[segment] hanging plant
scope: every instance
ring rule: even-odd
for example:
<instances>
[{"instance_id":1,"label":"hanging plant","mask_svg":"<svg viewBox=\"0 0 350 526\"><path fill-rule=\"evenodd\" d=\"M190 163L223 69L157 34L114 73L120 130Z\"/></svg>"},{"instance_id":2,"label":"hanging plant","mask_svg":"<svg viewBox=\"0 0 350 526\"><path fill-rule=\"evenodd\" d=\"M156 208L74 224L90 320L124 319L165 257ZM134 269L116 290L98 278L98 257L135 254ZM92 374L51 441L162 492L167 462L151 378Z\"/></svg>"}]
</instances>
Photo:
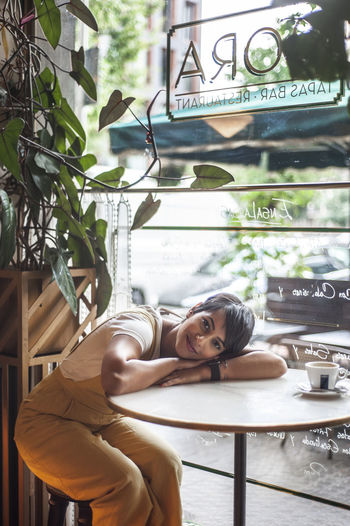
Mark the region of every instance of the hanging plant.
<instances>
[{"instance_id":1,"label":"hanging plant","mask_svg":"<svg viewBox=\"0 0 350 526\"><path fill-rule=\"evenodd\" d=\"M71 0L57 7L54 0L34 0L35 8L22 16L20 0L7 0L0 12L0 23L3 55L0 66L0 160L2 167L0 174L0 268L13 268L25 270L41 270L50 266L54 278L74 313L78 307L69 266L95 267L97 276L98 317L107 309L113 286L107 268L107 251L105 245L107 225L105 221L96 217L96 208L93 203L84 211L83 200L85 191L98 188L113 192L121 192L148 177L156 178L159 185L162 179L161 166L151 121L151 112L157 93L147 110L147 120L143 122L135 116L131 108L134 97L124 97L120 90L115 89L100 114L99 123L100 130L122 117L129 110L145 130L146 143L151 146L151 162L143 175L131 185L123 181L124 167L117 167L92 178L86 173L97 161L94 155L86 152L86 132L61 89L57 71L61 71L78 84L93 101L97 98L95 82L85 67L85 53L83 48L70 50L71 68L65 72L55 61L55 54L46 52L48 42L53 50L61 46L61 10L65 9L96 32L98 29L94 16L81 0ZM215 188L233 180L232 176L220 168L203 165L194 168L196 178L193 188ZM133 228L139 228L156 213L161 203L150 194L136 212ZM37 37L33 28L39 22L45 38ZM151 173L158 166L157 176Z\"/></svg>"}]
</instances>

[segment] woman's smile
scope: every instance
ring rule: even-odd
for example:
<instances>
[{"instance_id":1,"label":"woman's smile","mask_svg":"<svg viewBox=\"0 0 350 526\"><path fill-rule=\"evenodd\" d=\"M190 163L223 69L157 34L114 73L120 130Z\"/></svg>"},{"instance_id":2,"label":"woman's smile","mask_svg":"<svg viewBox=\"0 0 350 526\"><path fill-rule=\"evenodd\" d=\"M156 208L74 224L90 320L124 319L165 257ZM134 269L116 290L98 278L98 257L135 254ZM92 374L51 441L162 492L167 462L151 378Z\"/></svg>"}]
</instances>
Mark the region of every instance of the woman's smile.
<instances>
[{"instance_id":1,"label":"woman's smile","mask_svg":"<svg viewBox=\"0 0 350 526\"><path fill-rule=\"evenodd\" d=\"M187 334L186 338L186 342L188 350L193 353L198 354L198 353L191 340L189 336Z\"/></svg>"}]
</instances>

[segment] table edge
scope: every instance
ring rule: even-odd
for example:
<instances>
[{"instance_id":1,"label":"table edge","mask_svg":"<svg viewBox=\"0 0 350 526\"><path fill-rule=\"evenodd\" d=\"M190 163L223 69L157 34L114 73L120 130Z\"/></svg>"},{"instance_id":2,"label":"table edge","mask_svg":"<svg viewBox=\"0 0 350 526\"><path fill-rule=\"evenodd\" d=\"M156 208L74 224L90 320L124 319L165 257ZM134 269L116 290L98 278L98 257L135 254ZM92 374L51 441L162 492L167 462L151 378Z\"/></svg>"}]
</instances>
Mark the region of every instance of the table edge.
<instances>
[{"instance_id":1,"label":"table edge","mask_svg":"<svg viewBox=\"0 0 350 526\"><path fill-rule=\"evenodd\" d=\"M335 418L316 420L312 422L298 422L291 424L270 424L240 425L207 423L203 422L189 422L167 417L162 417L155 415L141 413L133 410L127 409L114 403L107 397L108 404L113 410L118 411L124 415L139 420L151 423L172 427L196 430L236 433L258 432L289 431L300 431L344 424L350 422L350 415Z\"/></svg>"}]
</instances>

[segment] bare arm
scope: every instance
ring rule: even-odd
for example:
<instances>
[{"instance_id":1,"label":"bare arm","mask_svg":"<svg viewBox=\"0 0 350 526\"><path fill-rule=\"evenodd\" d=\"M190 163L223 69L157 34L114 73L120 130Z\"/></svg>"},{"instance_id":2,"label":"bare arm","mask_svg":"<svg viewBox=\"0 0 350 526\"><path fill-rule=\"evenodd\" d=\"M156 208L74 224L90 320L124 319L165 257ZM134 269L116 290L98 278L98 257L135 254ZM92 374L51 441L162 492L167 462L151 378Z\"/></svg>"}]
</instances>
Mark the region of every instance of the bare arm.
<instances>
[{"instance_id":1,"label":"bare arm","mask_svg":"<svg viewBox=\"0 0 350 526\"><path fill-rule=\"evenodd\" d=\"M126 335L118 335L112 339L104 355L101 371L101 381L103 389L107 394L116 395L141 390L157 382L162 378L179 369L198 366L198 361L188 360L173 357L171 358L164 358L148 361L140 360L141 354L141 345L133 338Z\"/></svg>"},{"instance_id":2,"label":"bare arm","mask_svg":"<svg viewBox=\"0 0 350 526\"><path fill-rule=\"evenodd\" d=\"M251 349L245 349L241 354L234 358L220 364L220 374L221 380L246 379L251 379L274 378L281 376L287 371L287 367L285 361L279 356L271 352Z\"/></svg>"},{"instance_id":3,"label":"bare arm","mask_svg":"<svg viewBox=\"0 0 350 526\"><path fill-rule=\"evenodd\" d=\"M283 375L288 370L284 360L276 354L266 351L248 349L244 349L237 357L227 360L220 364L219 368L221 380L226 380L276 378ZM166 386L174 385L184 383L191 383L211 380L211 371L209 365L203 364L198 367L186 370L176 371L162 380L161 385Z\"/></svg>"}]
</instances>

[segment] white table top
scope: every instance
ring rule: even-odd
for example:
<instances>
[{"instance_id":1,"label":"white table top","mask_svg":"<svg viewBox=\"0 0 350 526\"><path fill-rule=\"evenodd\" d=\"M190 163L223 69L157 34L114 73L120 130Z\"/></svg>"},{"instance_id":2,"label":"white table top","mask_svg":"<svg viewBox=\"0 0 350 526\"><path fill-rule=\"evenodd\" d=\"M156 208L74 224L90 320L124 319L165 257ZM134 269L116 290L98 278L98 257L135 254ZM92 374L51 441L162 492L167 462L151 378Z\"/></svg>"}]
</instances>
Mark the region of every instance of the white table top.
<instances>
[{"instance_id":1,"label":"white table top","mask_svg":"<svg viewBox=\"0 0 350 526\"><path fill-rule=\"evenodd\" d=\"M154 423L183 428L230 432L269 431L287 431L317 428L350 422L350 395L346 394L336 398L311 398L297 393L296 384L306 382L306 372L302 370L290 370L283 376L276 379L221 382L209 382L166 387L155 386L139 392L109 397L109 402L112 407L122 413L132 417Z\"/></svg>"}]
</instances>

